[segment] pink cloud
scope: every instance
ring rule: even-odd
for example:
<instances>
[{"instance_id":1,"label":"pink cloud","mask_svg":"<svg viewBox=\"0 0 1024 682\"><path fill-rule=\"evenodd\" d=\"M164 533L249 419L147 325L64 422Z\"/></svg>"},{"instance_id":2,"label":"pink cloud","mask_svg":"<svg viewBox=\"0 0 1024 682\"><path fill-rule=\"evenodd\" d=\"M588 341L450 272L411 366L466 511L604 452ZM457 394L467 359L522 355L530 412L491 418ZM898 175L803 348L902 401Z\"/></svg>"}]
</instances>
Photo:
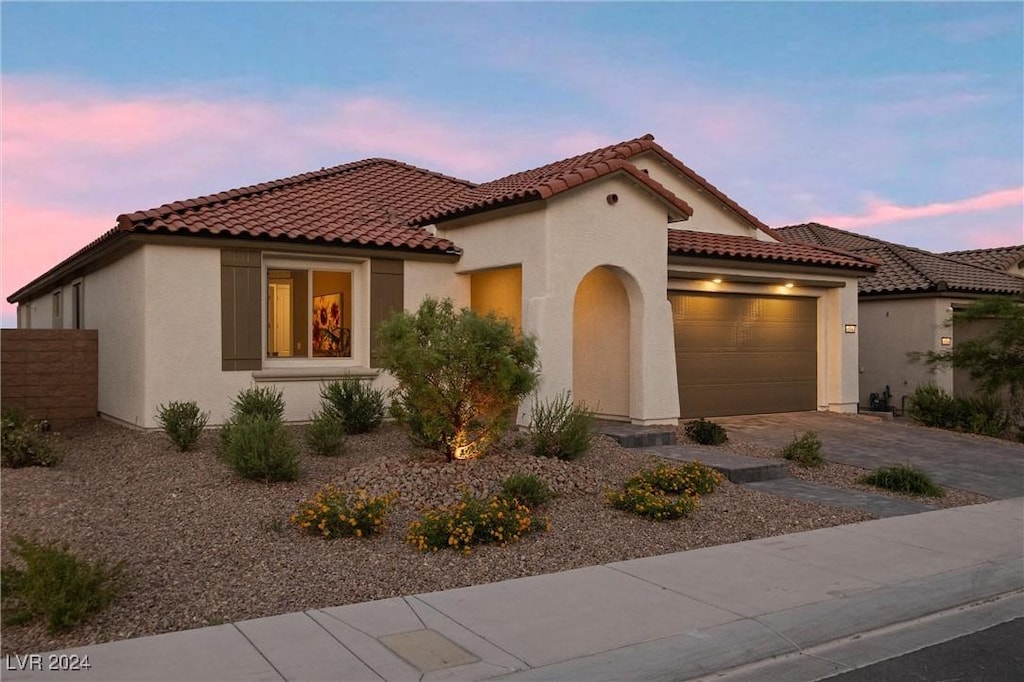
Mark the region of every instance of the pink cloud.
<instances>
[{"instance_id":1,"label":"pink cloud","mask_svg":"<svg viewBox=\"0 0 1024 682\"><path fill-rule=\"evenodd\" d=\"M895 223L942 216L977 213L1009 207L1024 205L1024 186L990 192L970 198L949 202L937 202L920 206L905 207L882 201L872 200L868 202L868 211L859 215L825 215L812 218L812 221L844 228L854 228L887 223Z\"/></svg>"}]
</instances>

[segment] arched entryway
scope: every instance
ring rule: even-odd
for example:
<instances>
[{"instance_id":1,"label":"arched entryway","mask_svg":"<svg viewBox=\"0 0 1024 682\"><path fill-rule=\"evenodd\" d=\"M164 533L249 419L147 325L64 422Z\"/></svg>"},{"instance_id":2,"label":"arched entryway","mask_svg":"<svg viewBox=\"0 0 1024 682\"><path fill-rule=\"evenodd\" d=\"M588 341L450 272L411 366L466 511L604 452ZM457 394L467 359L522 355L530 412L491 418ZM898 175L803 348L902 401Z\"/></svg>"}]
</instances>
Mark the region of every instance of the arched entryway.
<instances>
[{"instance_id":1,"label":"arched entryway","mask_svg":"<svg viewBox=\"0 0 1024 682\"><path fill-rule=\"evenodd\" d=\"M590 271L579 283L575 296L573 310L573 399L584 403L600 417L628 420L630 416L630 343L631 321L629 295L618 274L609 267L601 266Z\"/></svg>"}]
</instances>

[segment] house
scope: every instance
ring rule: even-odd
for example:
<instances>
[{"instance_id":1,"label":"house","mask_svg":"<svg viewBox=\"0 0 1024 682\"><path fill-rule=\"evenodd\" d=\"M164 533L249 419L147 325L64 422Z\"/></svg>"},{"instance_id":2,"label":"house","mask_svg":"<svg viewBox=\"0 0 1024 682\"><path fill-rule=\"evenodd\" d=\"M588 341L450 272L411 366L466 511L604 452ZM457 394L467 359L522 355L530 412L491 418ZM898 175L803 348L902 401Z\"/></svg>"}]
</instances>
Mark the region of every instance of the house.
<instances>
[{"instance_id":1,"label":"house","mask_svg":"<svg viewBox=\"0 0 1024 682\"><path fill-rule=\"evenodd\" d=\"M8 297L18 305L19 327L79 326L99 329L99 411L112 419L153 428L159 403L195 399L216 423L228 416L231 398L247 386L281 387L291 420L305 420L317 406L321 382L345 376L361 377L388 388L392 380L378 369L374 330L392 311L416 308L425 296L450 297L458 305L500 313L537 338L543 376L538 398L546 400L567 389L605 417L641 424L674 423L682 417L798 410L856 411L858 397L857 342L843 327L857 324L857 280L876 269L869 259L828 248L785 242L748 211L673 156L648 135L480 184L385 159L369 159L119 216L115 228Z\"/></svg>"},{"instance_id":2,"label":"house","mask_svg":"<svg viewBox=\"0 0 1024 682\"><path fill-rule=\"evenodd\" d=\"M969 396L976 389L967 371L932 367L920 361L920 353L941 350L985 332L991 326L982 321L970 323L953 320L953 313L983 296L1000 295L1020 295L1024 289L1024 279L1011 273L1019 272L1024 253L1024 245L1000 248L937 254L815 223L778 228L776 232L787 241L835 248L880 262L876 272L859 280L860 405L868 409L889 391L891 408L903 409L907 398L918 386L933 383L949 393Z\"/></svg>"}]
</instances>

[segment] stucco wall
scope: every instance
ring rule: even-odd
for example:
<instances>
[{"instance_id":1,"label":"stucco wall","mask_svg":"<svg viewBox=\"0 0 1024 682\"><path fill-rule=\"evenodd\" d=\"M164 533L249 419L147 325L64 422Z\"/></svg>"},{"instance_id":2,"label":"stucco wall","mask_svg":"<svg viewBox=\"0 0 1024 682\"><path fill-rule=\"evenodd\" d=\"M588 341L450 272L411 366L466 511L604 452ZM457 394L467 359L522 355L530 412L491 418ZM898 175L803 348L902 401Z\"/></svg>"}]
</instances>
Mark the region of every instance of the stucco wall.
<instances>
[{"instance_id":1,"label":"stucco wall","mask_svg":"<svg viewBox=\"0 0 1024 682\"><path fill-rule=\"evenodd\" d=\"M522 319L522 267L515 266L470 273L471 291L471 308L478 313L485 314L492 312L511 321L517 329L521 329Z\"/></svg>"},{"instance_id":2,"label":"stucco wall","mask_svg":"<svg viewBox=\"0 0 1024 682\"><path fill-rule=\"evenodd\" d=\"M671 223L671 228L752 237L771 241L771 237L754 228L734 211L726 206L719 200L682 175L653 152L649 152L632 157L631 161L639 168L648 172L649 176L689 204L694 212L688 221Z\"/></svg>"},{"instance_id":3,"label":"stucco wall","mask_svg":"<svg viewBox=\"0 0 1024 682\"><path fill-rule=\"evenodd\" d=\"M542 381L537 396L542 400L553 398L561 391L573 390L573 305L579 284L587 273L599 266L612 266L629 297L630 375L630 419L635 422L672 422L678 418L678 397L676 389L670 306L665 295L667 280L664 266L667 252L666 207L621 175L611 175L537 204L487 216L488 222L468 220L439 225L438 235L451 239L465 250L456 270L466 272L522 264L523 330L536 336L542 365ZM609 194L616 194L619 200L613 205L606 200Z\"/></svg>"},{"instance_id":4,"label":"stucco wall","mask_svg":"<svg viewBox=\"0 0 1024 682\"><path fill-rule=\"evenodd\" d=\"M931 367L922 362L913 360L908 354L942 350L941 337L952 336L952 327L946 326L952 315L949 307L954 299L932 297L882 300L863 300L860 304L860 404L868 408L870 393L882 393L888 385L892 394L891 404L898 409L903 407L903 398L911 394L919 386L933 383L949 393L953 391L953 372L948 369Z\"/></svg>"},{"instance_id":5,"label":"stucco wall","mask_svg":"<svg viewBox=\"0 0 1024 682\"><path fill-rule=\"evenodd\" d=\"M630 405L630 312L628 294L614 272L606 268L597 268L586 275L578 286L574 303L573 346L573 399L585 404L599 416L620 419L628 418Z\"/></svg>"}]
</instances>

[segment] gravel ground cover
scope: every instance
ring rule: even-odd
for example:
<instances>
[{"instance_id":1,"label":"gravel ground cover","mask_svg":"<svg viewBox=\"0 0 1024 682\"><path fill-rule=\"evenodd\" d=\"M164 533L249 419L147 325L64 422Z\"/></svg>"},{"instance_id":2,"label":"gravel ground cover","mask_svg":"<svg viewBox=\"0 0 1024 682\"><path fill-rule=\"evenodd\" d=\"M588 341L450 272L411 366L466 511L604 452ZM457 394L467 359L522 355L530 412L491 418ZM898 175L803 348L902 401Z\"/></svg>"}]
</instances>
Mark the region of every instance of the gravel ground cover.
<instances>
[{"instance_id":1,"label":"gravel ground cover","mask_svg":"<svg viewBox=\"0 0 1024 682\"><path fill-rule=\"evenodd\" d=\"M4 627L1 647L4 654L39 652L309 609L433 591L855 522L870 518L866 513L777 497L725 482L690 518L659 523L607 507L602 492L658 460L600 437L592 451L575 462L541 459L526 454L522 436L511 435L491 455L478 461L450 464L434 453L413 447L398 427L388 423L378 432L349 437L346 455L328 459L302 452L300 480L269 486L240 478L215 456L217 433L209 429L192 452L179 453L160 432L142 432L99 420L67 429L59 437L66 457L58 468L4 469L0 493L3 561L8 562L10 539L15 535L65 543L82 556L123 561L129 580L126 591L106 610L61 635L50 636L42 626ZM559 496L542 511L550 516L551 528L507 547L481 546L468 555L450 551L422 554L405 542L406 528L421 506L453 502L464 487L479 493L495 492L504 478L514 472L532 472L544 478ZM380 493L397 491L400 496L384 534L367 539L343 538L327 541L294 528L287 519L300 502L330 482ZM849 468L831 464L810 474L823 482L851 486ZM756 444L733 442L726 446L745 455L774 456ZM948 497L944 503L963 504L986 501L986 497ZM299 443L305 427L291 427Z\"/></svg>"}]
</instances>

